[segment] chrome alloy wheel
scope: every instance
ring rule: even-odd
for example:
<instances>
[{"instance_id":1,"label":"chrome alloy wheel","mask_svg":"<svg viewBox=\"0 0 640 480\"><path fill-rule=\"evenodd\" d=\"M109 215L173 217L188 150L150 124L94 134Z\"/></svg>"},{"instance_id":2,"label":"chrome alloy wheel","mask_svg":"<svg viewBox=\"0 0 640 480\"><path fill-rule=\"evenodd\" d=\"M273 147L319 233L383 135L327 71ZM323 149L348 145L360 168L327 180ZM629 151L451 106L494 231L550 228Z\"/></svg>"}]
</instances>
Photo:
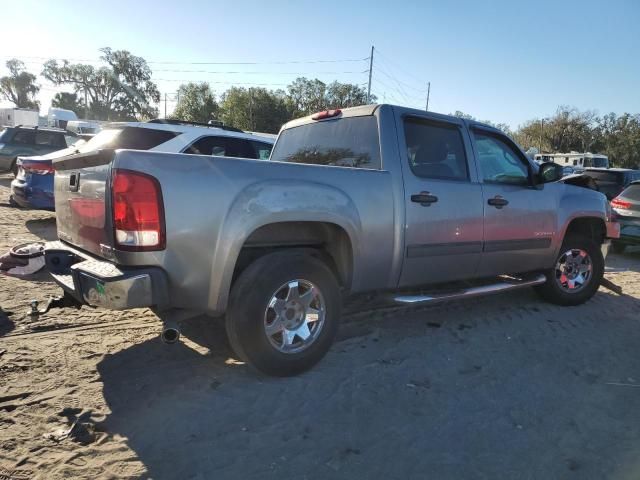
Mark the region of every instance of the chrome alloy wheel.
<instances>
[{"instance_id":1,"label":"chrome alloy wheel","mask_svg":"<svg viewBox=\"0 0 640 480\"><path fill-rule=\"evenodd\" d=\"M266 309L264 317L264 331L272 346L282 353L298 353L308 348L318 337L324 325L326 313L325 302L321 292L316 285L306 280L297 279L288 282L279 287L274 293Z\"/></svg>"},{"instance_id":2,"label":"chrome alloy wheel","mask_svg":"<svg viewBox=\"0 0 640 480\"><path fill-rule=\"evenodd\" d=\"M555 280L561 289L570 293L575 293L581 291L591 280L593 267L591 259L588 253L581 249L572 249L563 253L559 258L555 268Z\"/></svg>"}]
</instances>

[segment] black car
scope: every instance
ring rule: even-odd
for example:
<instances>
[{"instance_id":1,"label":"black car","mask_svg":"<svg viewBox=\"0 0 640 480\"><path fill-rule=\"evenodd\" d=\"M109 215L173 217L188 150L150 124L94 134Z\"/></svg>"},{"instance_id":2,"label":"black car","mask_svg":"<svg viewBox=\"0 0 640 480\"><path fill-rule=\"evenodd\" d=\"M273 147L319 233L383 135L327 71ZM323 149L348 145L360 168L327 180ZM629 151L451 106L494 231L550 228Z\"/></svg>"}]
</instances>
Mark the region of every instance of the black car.
<instances>
[{"instance_id":1,"label":"black car","mask_svg":"<svg viewBox=\"0 0 640 480\"><path fill-rule=\"evenodd\" d=\"M632 182L640 179L640 170L636 170L619 168L587 168L583 173L594 179L599 191L605 194L607 199L611 200L620 194L624 189L628 185Z\"/></svg>"},{"instance_id":2,"label":"black car","mask_svg":"<svg viewBox=\"0 0 640 480\"><path fill-rule=\"evenodd\" d=\"M620 239L613 241L613 248L616 253L622 253L627 246L632 245L640 245L640 181L636 181L627 186L620 194L611 201L611 206L616 217L616 221L621 224Z\"/></svg>"}]
</instances>

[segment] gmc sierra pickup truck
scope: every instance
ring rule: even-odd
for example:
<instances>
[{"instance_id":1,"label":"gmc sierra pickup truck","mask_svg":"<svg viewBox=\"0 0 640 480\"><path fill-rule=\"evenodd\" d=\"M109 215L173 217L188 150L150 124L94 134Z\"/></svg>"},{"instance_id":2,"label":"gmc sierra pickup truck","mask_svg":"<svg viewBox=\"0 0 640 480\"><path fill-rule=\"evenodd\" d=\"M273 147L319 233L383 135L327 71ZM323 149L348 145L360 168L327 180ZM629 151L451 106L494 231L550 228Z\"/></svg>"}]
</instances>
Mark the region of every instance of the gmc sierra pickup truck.
<instances>
[{"instance_id":1,"label":"gmc sierra pickup truck","mask_svg":"<svg viewBox=\"0 0 640 480\"><path fill-rule=\"evenodd\" d=\"M179 333L170 326L175 319L197 314L224 316L230 343L240 358L269 375L292 375L310 368L326 354L337 331L343 298L364 292L376 292L389 302L414 304L450 300L533 285L544 299L562 305L577 305L594 296L604 272L604 249L620 234L604 194L561 182L561 167L554 164L535 165L509 137L487 125L450 116L388 105L372 105L324 112L284 124L269 161L126 150L106 151L63 158L55 162L55 201L59 241L46 245L46 264L59 285L80 303L112 309L151 307L169 324L167 340L176 340Z\"/></svg>"}]
</instances>

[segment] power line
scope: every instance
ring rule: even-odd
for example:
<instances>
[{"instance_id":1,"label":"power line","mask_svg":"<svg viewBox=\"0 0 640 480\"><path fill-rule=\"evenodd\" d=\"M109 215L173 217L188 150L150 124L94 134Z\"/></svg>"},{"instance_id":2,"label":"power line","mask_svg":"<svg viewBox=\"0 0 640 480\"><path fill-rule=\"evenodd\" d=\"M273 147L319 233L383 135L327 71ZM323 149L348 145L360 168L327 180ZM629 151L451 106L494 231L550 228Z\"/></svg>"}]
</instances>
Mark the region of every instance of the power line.
<instances>
[{"instance_id":1,"label":"power line","mask_svg":"<svg viewBox=\"0 0 640 480\"><path fill-rule=\"evenodd\" d=\"M361 71L331 71L309 72L280 72L258 71L220 71L198 70L186 70L164 69L157 69L153 72L170 73L194 73L217 74L248 74L271 75L312 75L329 74L333 75L340 74L360 74L367 73L369 70Z\"/></svg>"},{"instance_id":2,"label":"power line","mask_svg":"<svg viewBox=\"0 0 640 480\"><path fill-rule=\"evenodd\" d=\"M422 83L424 79L421 79L416 76L412 73L410 73L398 64L395 62L391 60L385 55L381 54L379 50L377 52L381 58L382 57L388 63L392 65L394 65L400 70L404 71L405 74L412 77L416 82Z\"/></svg>"},{"instance_id":3,"label":"power line","mask_svg":"<svg viewBox=\"0 0 640 480\"><path fill-rule=\"evenodd\" d=\"M382 73L388 78L392 80L398 84L399 86L403 86L419 92L424 92L425 88L419 88L402 81L398 79L384 68L382 66L379 62L376 62L376 65L381 73Z\"/></svg>"},{"instance_id":4,"label":"power line","mask_svg":"<svg viewBox=\"0 0 640 480\"><path fill-rule=\"evenodd\" d=\"M167 61L151 61L145 60L147 64L182 65L276 65L299 64L343 63L370 61L369 57L364 58L350 59L338 59L330 60L326 59L312 60L298 60L276 61L242 62L207 62L209 61L197 62ZM0 58L5 58L9 59L16 58L26 63L39 63L37 62L28 62L24 59L43 60L45 61L52 60L60 61L65 60L72 62L101 63L107 63L99 59L84 59L56 57L29 56L19 57L8 55L0 55Z\"/></svg>"}]
</instances>

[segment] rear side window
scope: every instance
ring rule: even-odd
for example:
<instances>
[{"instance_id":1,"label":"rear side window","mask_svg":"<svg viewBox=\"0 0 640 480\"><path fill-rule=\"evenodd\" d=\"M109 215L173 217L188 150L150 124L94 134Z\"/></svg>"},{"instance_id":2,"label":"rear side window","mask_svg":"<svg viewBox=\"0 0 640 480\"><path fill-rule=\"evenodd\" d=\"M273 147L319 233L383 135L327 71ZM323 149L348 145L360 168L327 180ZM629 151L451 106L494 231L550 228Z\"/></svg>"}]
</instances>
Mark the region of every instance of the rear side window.
<instances>
[{"instance_id":1,"label":"rear side window","mask_svg":"<svg viewBox=\"0 0 640 480\"><path fill-rule=\"evenodd\" d=\"M147 150L154 148L176 137L179 133L170 131L135 127L124 127L109 147L116 149L124 149Z\"/></svg>"},{"instance_id":2,"label":"rear side window","mask_svg":"<svg viewBox=\"0 0 640 480\"><path fill-rule=\"evenodd\" d=\"M63 148L67 146L64 139L64 135L60 133L44 131L37 131L35 137L35 145Z\"/></svg>"},{"instance_id":3,"label":"rear side window","mask_svg":"<svg viewBox=\"0 0 640 480\"><path fill-rule=\"evenodd\" d=\"M248 141L240 138L228 137L209 136L200 138L185 150L185 153L201 155L208 155L247 158L257 158L255 153Z\"/></svg>"},{"instance_id":4,"label":"rear side window","mask_svg":"<svg viewBox=\"0 0 640 480\"><path fill-rule=\"evenodd\" d=\"M464 145L460 131L455 125L437 123L416 119L408 119L404 121L405 137L409 164L412 171L418 177L449 180L465 181L469 179Z\"/></svg>"},{"instance_id":5,"label":"rear side window","mask_svg":"<svg viewBox=\"0 0 640 480\"><path fill-rule=\"evenodd\" d=\"M281 133L271 156L272 161L336 166L356 168L381 169L380 151L376 118L372 116L352 117L307 124L285 130Z\"/></svg>"},{"instance_id":6,"label":"rear side window","mask_svg":"<svg viewBox=\"0 0 640 480\"><path fill-rule=\"evenodd\" d=\"M17 144L22 144L31 145L35 143L35 132L32 130L17 130L13 136L12 143Z\"/></svg>"},{"instance_id":7,"label":"rear side window","mask_svg":"<svg viewBox=\"0 0 640 480\"><path fill-rule=\"evenodd\" d=\"M268 143L256 141L250 141L255 153L255 158L263 160L268 160L270 156L273 145Z\"/></svg>"},{"instance_id":8,"label":"rear side window","mask_svg":"<svg viewBox=\"0 0 640 480\"><path fill-rule=\"evenodd\" d=\"M584 173L588 174L587 175L600 182L614 183L618 183L620 184L624 183L624 174L615 172L601 171L603 172L597 171L589 171Z\"/></svg>"}]
</instances>

